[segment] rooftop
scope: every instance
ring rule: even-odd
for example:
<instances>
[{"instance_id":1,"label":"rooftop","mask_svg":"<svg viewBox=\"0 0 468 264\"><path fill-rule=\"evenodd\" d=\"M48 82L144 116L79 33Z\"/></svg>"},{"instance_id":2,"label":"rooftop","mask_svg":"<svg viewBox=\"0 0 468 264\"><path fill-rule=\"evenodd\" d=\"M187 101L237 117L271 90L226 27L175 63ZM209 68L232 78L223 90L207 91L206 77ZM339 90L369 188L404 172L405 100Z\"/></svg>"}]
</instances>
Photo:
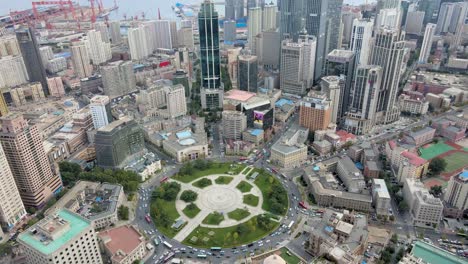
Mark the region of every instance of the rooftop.
<instances>
[{"instance_id":1,"label":"rooftop","mask_svg":"<svg viewBox=\"0 0 468 264\"><path fill-rule=\"evenodd\" d=\"M448 264L466 264L466 261L447 251L437 247L421 241L414 242L414 245L411 254L416 257L420 258L424 261L429 264L437 264L441 263Z\"/></svg>"},{"instance_id":2,"label":"rooftop","mask_svg":"<svg viewBox=\"0 0 468 264\"><path fill-rule=\"evenodd\" d=\"M282 137L275 142L271 149L279 152L288 154L296 151L307 146L303 143L307 140L308 134L308 129L301 127L297 126L293 126L284 133Z\"/></svg>"},{"instance_id":3,"label":"rooftop","mask_svg":"<svg viewBox=\"0 0 468 264\"><path fill-rule=\"evenodd\" d=\"M294 103L293 101L288 99L282 98L276 102L275 105L277 107L281 107L286 104L293 105Z\"/></svg>"},{"instance_id":4,"label":"rooftop","mask_svg":"<svg viewBox=\"0 0 468 264\"><path fill-rule=\"evenodd\" d=\"M143 236L132 226L126 225L100 232L98 235L103 242L108 251L113 254L112 259L123 259L127 255L133 252L140 244L145 242Z\"/></svg>"},{"instance_id":5,"label":"rooftop","mask_svg":"<svg viewBox=\"0 0 468 264\"><path fill-rule=\"evenodd\" d=\"M403 151L401 154L401 155L409 160L410 164L414 165L415 166L420 166L428 162L424 159L420 157L416 154L408 151Z\"/></svg>"},{"instance_id":6,"label":"rooftop","mask_svg":"<svg viewBox=\"0 0 468 264\"><path fill-rule=\"evenodd\" d=\"M226 92L225 97L227 99L235 100L240 101L246 102L247 101L251 98L255 96L255 93L239 90L233 89L235 90L233 90Z\"/></svg>"},{"instance_id":7,"label":"rooftop","mask_svg":"<svg viewBox=\"0 0 468 264\"><path fill-rule=\"evenodd\" d=\"M263 132L263 130L259 129L254 129L250 131L250 134L254 136L258 136L262 134Z\"/></svg>"},{"instance_id":8,"label":"rooftop","mask_svg":"<svg viewBox=\"0 0 468 264\"><path fill-rule=\"evenodd\" d=\"M63 209L58 211L56 215L52 216L48 216L31 227L26 231L19 235L18 240L45 255L51 254L59 249L81 233L87 228L91 226L90 222L84 218L67 210Z\"/></svg>"},{"instance_id":9,"label":"rooftop","mask_svg":"<svg viewBox=\"0 0 468 264\"><path fill-rule=\"evenodd\" d=\"M390 199L390 196L386 185L385 180L381 179L373 179L373 191L378 194L380 198L386 198Z\"/></svg>"},{"instance_id":10,"label":"rooftop","mask_svg":"<svg viewBox=\"0 0 468 264\"><path fill-rule=\"evenodd\" d=\"M99 128L98 131L107 132L111 132L115 129L126 124L127 122L132 121L132 119L126 116L125 116L118 120L116 120L103 127Z\"/></svg>"}]
</instances>

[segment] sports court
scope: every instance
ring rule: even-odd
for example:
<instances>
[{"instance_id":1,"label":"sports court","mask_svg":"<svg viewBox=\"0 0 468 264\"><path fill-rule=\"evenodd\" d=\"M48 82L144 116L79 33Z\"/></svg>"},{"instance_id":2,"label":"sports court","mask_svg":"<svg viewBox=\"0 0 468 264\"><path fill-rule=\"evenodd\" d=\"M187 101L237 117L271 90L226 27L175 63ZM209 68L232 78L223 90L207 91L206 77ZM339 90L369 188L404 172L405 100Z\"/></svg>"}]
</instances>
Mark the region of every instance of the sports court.
<instances>
[{"instance_id":1,"label":"sports court","mask_svg":"<svg viewBox=\"0 0 468 264\"><path fill-rule=\"evenodd\" d=\"M444 157L443 159L447 162L447 165L444 171L447 172L451 172L460 169L468 164L468 154L465 152L456 152L454 153Z\"/></svg>"},{"instance_id":2,"label":"sports court","mask_svg":"<svg viewBox=\"0 0 468 264\"><path fill-rule=\"evenodd\" d=\"M454 150L456 149L442 141L438 141L440 142L433 144L435 143L428 144L418 149L421 157L427 160L430 160L449 151Z\"/></svg>"}]
</instances>

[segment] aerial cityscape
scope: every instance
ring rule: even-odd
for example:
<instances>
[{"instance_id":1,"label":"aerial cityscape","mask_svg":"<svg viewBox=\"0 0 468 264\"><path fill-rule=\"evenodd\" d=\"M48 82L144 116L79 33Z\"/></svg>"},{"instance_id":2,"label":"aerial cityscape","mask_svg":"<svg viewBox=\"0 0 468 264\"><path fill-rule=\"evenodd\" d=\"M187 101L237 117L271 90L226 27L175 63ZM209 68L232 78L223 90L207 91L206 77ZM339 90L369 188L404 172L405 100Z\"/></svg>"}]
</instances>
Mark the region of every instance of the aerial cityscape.
<instances>
[{"instance_id":1,"label":"aerial cityscape","mask_svg":"<svg viewBox=\"0 0 468 264\"><path fill-rule=\"evenodd\" d=\"M468 0L140 0L98 0L2 1L0 9L0 98L0 264L155 264L159 263L322 264L468 264Z\"/></svg>"}]
</instances>

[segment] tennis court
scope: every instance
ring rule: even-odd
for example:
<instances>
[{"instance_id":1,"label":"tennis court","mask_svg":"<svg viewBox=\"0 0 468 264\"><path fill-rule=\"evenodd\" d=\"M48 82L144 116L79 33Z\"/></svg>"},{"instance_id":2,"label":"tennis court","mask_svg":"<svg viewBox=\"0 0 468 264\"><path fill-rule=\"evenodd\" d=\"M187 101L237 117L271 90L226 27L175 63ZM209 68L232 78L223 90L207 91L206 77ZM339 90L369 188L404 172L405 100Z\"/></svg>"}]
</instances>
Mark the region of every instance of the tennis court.
<instances>
[{"instance_id":1,"label":"tennis court","mask_svg":"<svg viewBox=\"0 0 468 264\"><path fill-rule=\"evenodd\" d=\"M451 172L460 169L468 164L467 159L468 161L468 154L464 152L456 152L454 153L449 155L443 158L447 163L447 165L444 171L447 172Z\"/></svg>"},{"instance_id":2,"label":"tennis court","mask_svg":"<svg viewBox=\"0 0 468 264\"><path fill-rule=\"evenodd\" d=\"M430 160L440 155L452 150L456 150L453 147L446 144L442 141L437 142L439 143L434 144L430 144L419 148L420 156L426 160Z\"/></svg>"}]
</instances>

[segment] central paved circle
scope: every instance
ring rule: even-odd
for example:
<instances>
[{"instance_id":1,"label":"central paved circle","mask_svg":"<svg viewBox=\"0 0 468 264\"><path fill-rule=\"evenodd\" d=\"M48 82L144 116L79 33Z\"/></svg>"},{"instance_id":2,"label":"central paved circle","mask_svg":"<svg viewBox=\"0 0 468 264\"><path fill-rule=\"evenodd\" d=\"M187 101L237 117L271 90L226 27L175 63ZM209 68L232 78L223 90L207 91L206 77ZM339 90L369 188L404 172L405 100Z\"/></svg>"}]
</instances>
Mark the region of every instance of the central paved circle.
<instances>
[{"instance_id":1,"label":"central paved circle","mask_svg":"<svg viewBox=\"0 0 468 264\"><path fill-rule=\"evenodd\" d=\"M224 210L235 208L238 204L242 204L242 199L243 199L242 195L239 191L223 186L215 185L205 188L199 195L201 196L199 200L201 207L208 210L217 211L226 211Z\"/></svg>"}]
</instances>

